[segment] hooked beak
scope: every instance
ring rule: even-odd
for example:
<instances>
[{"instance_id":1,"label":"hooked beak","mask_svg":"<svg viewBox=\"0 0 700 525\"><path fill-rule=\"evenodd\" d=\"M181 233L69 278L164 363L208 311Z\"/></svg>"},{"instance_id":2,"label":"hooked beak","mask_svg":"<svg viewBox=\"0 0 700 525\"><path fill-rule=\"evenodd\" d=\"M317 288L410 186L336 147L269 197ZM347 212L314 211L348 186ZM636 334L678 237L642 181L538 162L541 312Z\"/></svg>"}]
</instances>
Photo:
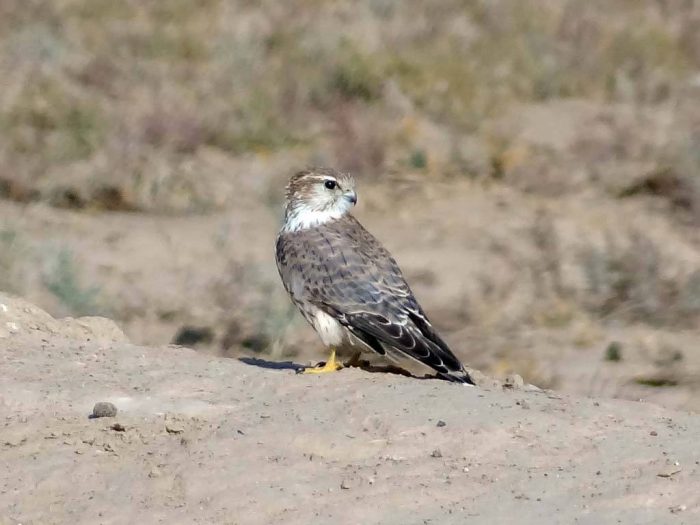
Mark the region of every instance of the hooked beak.
<instances>
[{"instance_id":1,"label":"hooked beak","mask_svg":"<svg viewBox=\"0 0 700 525\"><path fill-rule=\"evenodd\" d=\"M351 191L347 192L342 196L346 199L354 206L357 202L357 195L355 191Z\"/></svg>"}]
</instances>

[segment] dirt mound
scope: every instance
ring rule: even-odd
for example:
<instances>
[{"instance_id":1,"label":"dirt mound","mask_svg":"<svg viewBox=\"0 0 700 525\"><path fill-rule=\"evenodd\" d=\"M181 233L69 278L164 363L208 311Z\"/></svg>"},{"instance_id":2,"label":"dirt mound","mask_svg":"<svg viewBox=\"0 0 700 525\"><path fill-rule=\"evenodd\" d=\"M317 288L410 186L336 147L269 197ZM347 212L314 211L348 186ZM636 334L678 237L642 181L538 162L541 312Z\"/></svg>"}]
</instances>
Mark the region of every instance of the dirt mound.
<instances>
[{"instance_id":1,"label":"dirt mound","mask_svg":"<svg viewBox=\"0 0 700 525\"><path fill-rule=\"evenodd\" d=\"M55 319L47 313L34 305L20 298L10 296L0 292L0 339L23 335L28 335L40 333L59 338L100 342L125 343L129 341L120 328L111 320L101 317L90 317Z\"/></svg>"},{"instance_id":2,"label":"dirt mound","mask_svg":"<svg viewBox=\"0 0 700 525\"><path fill-rule=\"evenodd\" d=\"M113 324L105 320L56 320L26 302L3 296L0 347L0 403L3 425L0 449L0 523L322 523L509 523L517 519L518 523L692 523L700 518L700 460L696 440L700 432L700 417L641 403L576 398L514 388L477 388L350 369L326 376L294 375L293 364L215 358L177 347L148 348L130 345ZM90 418L96 402L111 402L119 409L116 417Z\"/></svg>"}]
</instances>

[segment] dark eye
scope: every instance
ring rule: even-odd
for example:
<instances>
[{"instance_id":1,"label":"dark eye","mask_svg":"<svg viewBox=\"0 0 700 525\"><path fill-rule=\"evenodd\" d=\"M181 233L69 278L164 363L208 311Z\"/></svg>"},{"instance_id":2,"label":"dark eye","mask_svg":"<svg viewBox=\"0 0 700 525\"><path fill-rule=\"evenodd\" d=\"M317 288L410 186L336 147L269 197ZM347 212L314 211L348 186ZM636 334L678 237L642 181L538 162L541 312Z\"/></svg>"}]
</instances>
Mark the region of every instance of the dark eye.
<instances>
[{"instance_id":1,"label":"dark eye","mask_svg":"<svg viewBox=\"0 0 700 525\"><path fill-rule=\"evenodd\" d=\"M327 189L332 190L336 188L336 181L332 180L326 180L324 184L324 185Z\"/></svg>"}]
</instances>

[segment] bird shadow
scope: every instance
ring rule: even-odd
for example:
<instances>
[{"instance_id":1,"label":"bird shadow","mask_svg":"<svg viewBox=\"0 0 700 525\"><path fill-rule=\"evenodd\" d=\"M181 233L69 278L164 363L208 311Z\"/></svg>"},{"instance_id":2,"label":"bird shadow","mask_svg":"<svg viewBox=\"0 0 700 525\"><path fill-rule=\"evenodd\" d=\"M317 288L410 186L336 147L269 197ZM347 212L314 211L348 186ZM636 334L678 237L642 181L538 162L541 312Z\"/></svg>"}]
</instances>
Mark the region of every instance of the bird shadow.
<instances>
[{"instance_id":1,"label":"bird shadow","mask_svg":"<svg viewBox=\"0 0 700 525\"><path fill-rule=\"evenodd\" d=\"M254 357L241 357L237 359L243 363L248 365L271 370L290 370L299 371L303 370L306 366L290 361L284 361L282 362L272 361Z\"/></svg>"},{"instance_id":2,"label":"bird shadow","mask_svg":"<svg viewBox=\"0 0 700 525\"><path fill-rule=\"evenodd\" d=\"M373 374L380 374L397 375L405 377L409 377L420 380L445 380L437 376L426 375L424 376L417 376L397 366L391 365L379 365L371 364L366 361L362 361L352 364L346 364L343 368L355 368ZM238 360L243 363L248 365L270 370L292 370L299 373L310 367L290 361L279 362L253 357L239 357ZM323 366L325 362L320 362L315 366Z\"/></svg>"},{"instance_id":3,"label":"bird shadow","mask_svg":"<svg viewBox=\"0 0 700 525\"><path fill-rule=\"evenodd\" d=\"M387 374L400 375L406 377L412 377L420 380L421 378L412 374L406 370L394 365L389 364L385 365L371 364L367 361L360 361L362 362L355 363L351 365L347 365L347 368L356 368L368 373Z\"/></svg>"}]
</instances>

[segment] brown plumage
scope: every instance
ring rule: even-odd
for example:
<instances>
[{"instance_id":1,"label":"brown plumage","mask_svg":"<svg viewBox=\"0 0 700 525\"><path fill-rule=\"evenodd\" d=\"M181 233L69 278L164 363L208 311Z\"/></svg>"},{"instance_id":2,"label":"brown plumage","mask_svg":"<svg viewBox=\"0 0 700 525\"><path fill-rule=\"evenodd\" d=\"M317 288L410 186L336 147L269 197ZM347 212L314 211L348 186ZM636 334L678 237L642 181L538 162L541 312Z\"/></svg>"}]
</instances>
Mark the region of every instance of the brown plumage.
<instances>
[{"instance_id":1,"label":"brown plumage","mask_svg":"<svg viewBox=\"0 0 700 525\"><path fill-rule=\"evenodd\" d=\"M459 361L435 330L419 305L393 257L348 211L357 201L352 177L327 169L317 168L303 171L292 177L288 186L284 225L277 239L276 250L277 264L284 286L304 316L316 330L324 344L333 348L349 348L362 351L371 351L394 360L400 357L409 358L431 368L444 378L454 381L471 383L469 376Z\"/></svg>"}]
</instances>

